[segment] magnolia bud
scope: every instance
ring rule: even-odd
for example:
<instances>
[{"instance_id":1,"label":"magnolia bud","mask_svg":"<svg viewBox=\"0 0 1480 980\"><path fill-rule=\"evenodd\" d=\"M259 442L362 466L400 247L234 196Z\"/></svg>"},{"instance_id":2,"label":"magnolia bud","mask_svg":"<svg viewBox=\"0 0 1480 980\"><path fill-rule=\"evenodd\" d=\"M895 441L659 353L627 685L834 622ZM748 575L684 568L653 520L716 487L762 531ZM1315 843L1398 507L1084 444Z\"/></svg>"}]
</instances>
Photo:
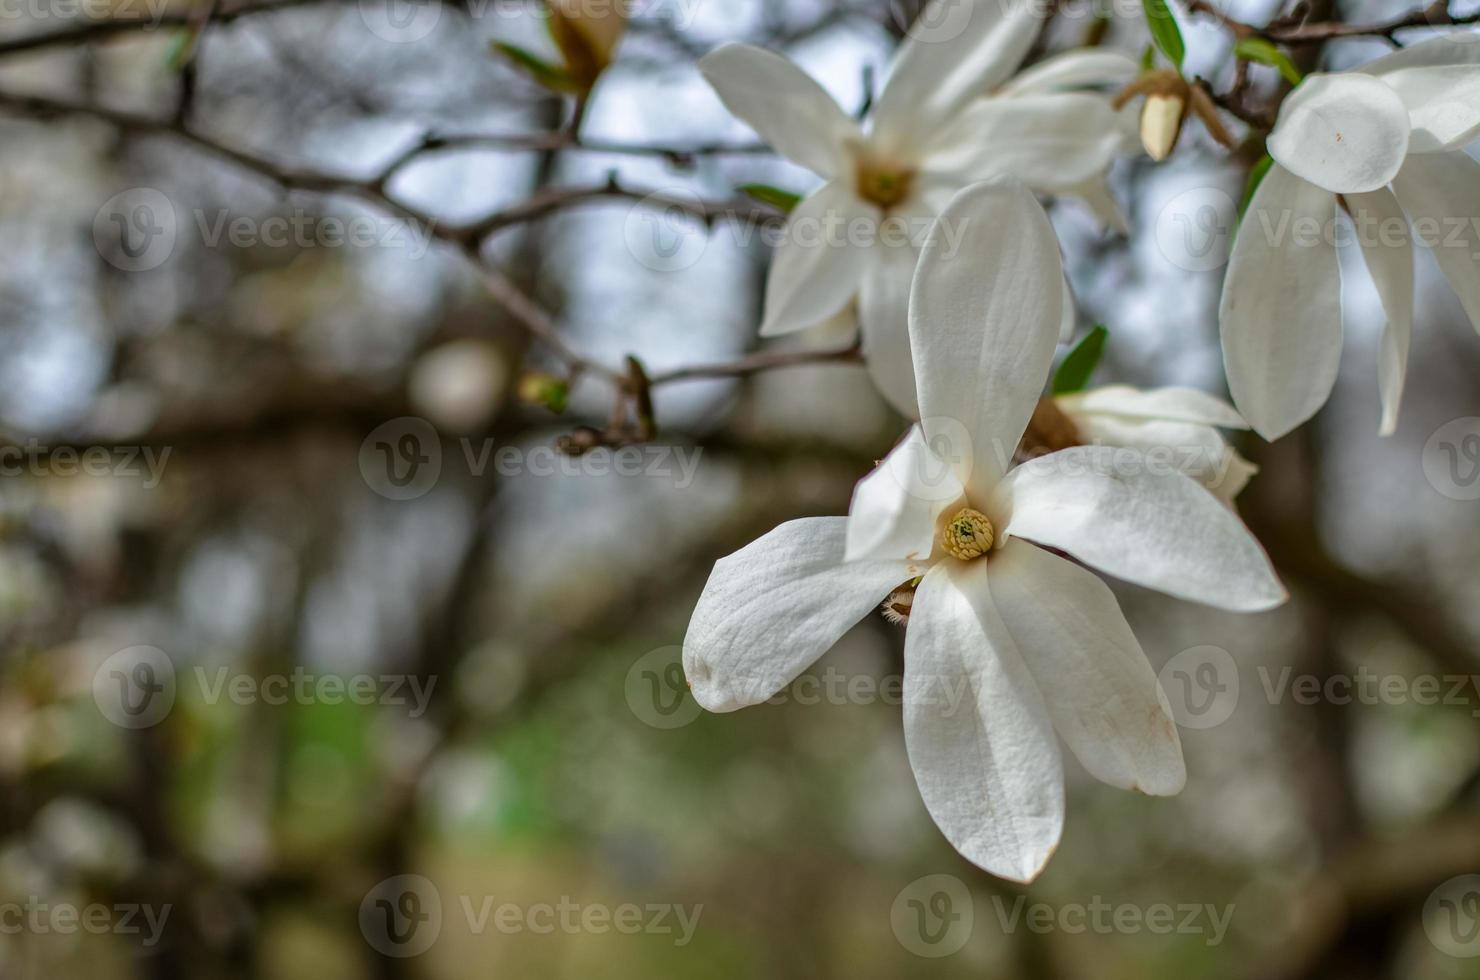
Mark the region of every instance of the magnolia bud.
<instances>
[{"instance_id":1,"label":"magnolia bud","mask_svg":"<svg viewBox=\"0 0 1480 980\"><path fill-rule=\"evenodd\" d=\"M1177 144L1186 115L1187 103L1185 96L1175 93L1151 93L1146 98L1140 120L1140 133L1143 146L1150 157L1157 162L1165 160Z\"/></svg>"},{"instance_id":2,"label":"magnolia bud","mask_svg":"<svg viewBox=\"0 0 1480 980\"><path fill-rule=\"evenodd\" d=\"M626 28L626 4L619 2L594 4L589 0L546 0L551 19L550 31L565 60L567 70L573 78L585 88L590 88L612 60L612 55Z\"/></svg>"}]
</instances>

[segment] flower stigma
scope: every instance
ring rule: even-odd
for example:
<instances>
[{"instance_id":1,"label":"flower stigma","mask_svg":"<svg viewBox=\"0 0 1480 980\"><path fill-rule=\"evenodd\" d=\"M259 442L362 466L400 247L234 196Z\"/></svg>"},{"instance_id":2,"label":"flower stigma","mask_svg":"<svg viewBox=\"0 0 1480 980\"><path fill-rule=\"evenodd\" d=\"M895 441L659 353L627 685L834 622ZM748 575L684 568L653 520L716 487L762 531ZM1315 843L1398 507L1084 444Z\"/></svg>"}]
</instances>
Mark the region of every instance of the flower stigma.
<instances>
[{"instance_id":1,"label":"flower stigma","mask_svg":"<svg viewBox=\"0 0 1480 980\"><path fill-rule=\"evenodd\" d=\"M971 508L963 508L950 518L941 530L941 543L946 552L959 560L968 561L985 556L991 549L994 539L994 529L988 518L979 511Z\"/></svg>"},{"instance_id":2,"label":"flower stigma","mask_svg":"<svg viewBox=\"0 0 1480 980\"><path fill-rule=\"evenodd\" d=\"M909 195L912 187L914 174L911 170L862 158L857 165L857 184L859 196L887 211L903 202Z\"/></svg>"}]
</instances>

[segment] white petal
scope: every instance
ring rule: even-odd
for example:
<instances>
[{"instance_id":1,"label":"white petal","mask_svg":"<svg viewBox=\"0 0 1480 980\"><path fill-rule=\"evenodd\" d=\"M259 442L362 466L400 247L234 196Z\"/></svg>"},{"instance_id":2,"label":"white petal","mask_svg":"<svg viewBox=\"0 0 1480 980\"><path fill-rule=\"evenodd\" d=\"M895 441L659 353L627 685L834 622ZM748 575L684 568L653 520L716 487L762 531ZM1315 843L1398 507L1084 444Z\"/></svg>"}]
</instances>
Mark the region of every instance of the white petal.
<instances>
[{"instance_id":1,"label":"white petal","mask_svg":"<svg viewBox=\"0 0 1480 980\"><path fill-rule=\"evenodd\" d=\"M1063 286L1061 321L1059 336L1059 344L1068 343L1072 340L1077 329L1078 319L1077 301L1075 299L1072 288L1066 275Z\"/></svg>"},{"instance_id":2,"label":"white petal","mask_svg":"<svg viewBox=\"0 0 1480 980\"><path fill-rule=\"evenodd\" d=\"M905 157L971 99L985 94L1011 75L1030 49L1043 20L1037 3L1029 0L933 0L911 26L892 63L891 71L873 112L873 139L881 152Z\"/></svg>"},{"instance_id":3,"label":"white petal","mask_svg":"<svg viewBox=\"0 0 1480 980\"><path fill-rule=\"evenodd\" d=\"M1049 58L1023 71L1002 87L1001 94L1034 94L1101 86L1122 87L1130 83L1141 71L1137 61L1124 53L1097 48L1072 50Z\"/></svg>"},{"instance_id":4,"label":"white petal","mask_svg":"<svg viewBox=\"0 0 1480 980\"><path fill-rule=\"evenodd\" d=\"M844 564L846 518L806 518L783 524L755 542L716 563L693 614L684 643L684 668L695 699L710 711L728 711L763 702L790 683L896 587L912 577L906 563L873 561Z\"/></svg>"},{"instance_id":5,"label":"white petal","mask_svg":"<svg viewBox=\"0 0 1480 980\"><path fill-rule=\"evenodd\" d=\"M1369 192L1389 183L1401 167L1408 150L1410 134L1409 114L1397 92L1377 79L1363 74L1312 74L1281 105L1278 122L1267 142L1268 153L1282 166L1302 178L1335 193Z\"/></svg>"},{"instance_id":6,"label":"white petal","mask_svg":"<svg viewBox=\"0 0 1480 980\"><path fill-rule=\"evenodd\" d=\"M1342 344L1339 258L1334 244L1335 196L1275 164L1260 185L1239 227L1226 277L1220 312L1222 343L1229 386L1238 409L1260 435L1273 441L1311 417L1326 401L1335 382Z\"/></svg>"},{"instance_id":7,"label":"white petal","mask_svg":"<svg viewBox=\"0 0 1480 980\"><path fill-rule=\"evenodd\" d=\"M857 485L848 512L846 558L849 562L865 560L927 561L935 547L936 519L944 508L959 499L964 492L951 467L928 447L919 426L913 426L906 438L874 471Z\"/></svg>"},{"instance_id":8,"label":"white petal","mask_svg":"<svg viewBox=\"0 0 1480 980\"><path fill-rule=\"evenodd\" d=\"M826 184L799 204L790 215L786 232L773 257L766 288L764 320L760 332L762 336L774 336L810 327L833 317L856 296L869 260L867 250L853 243L847 229L854 220L877 220L877 209L856 197L841 181Z\"/></svg>"},{"instance_id":9,"label":"white petal","mask_svg":"<svg viewBox=\"0 0 1480 980\"><path fill-rule=\"evenodd\" d=\"M1108 587L1095 574L1026 542L1012 541L989 559L991 596L1043 696L1055 728L1090 774L1113 786L1158 796L1176 795L1185 786L1186 772L1176 726L1156 676Z\"/></svg>"},{"instance_id":10,"label":"white petal","mask_svg":"<svg viewBox=\"0 0 1480 980\"><path fill-rule=\"evenodd\" d=\"M1226 501L1232 500L1259 469L1243 459L1215 427L1200 423L1146 419L1106 413L1080 413L1065 408L1066 413L1079 432L1082 441L1088 444L1122 447L1137 450L1197 481Z\"/></svg>"},{"instance_id":11,"label":"white petal","mask_svg":"<svg viewBox=\"0 0 1480 980\"><path fill-rule=\"evenodd\" d=\"M860 128L815 81L784 56L752 45L726 43L700 59L697 66L731 112L754 129L775 151L828 179L846 174L851 162L847 144L861 140Z\"/></svg>"},{"instance_id":12,"label":"white petal","mask_svg":"<svg viewBox=\"0 0 1480 980\"><path fill-rule=\"evenodd\" d=\"M1394 194L1385 188L1369 194L1348 195L1346 201L1353 216L1366 265L1373 278L1387 318L1381 345L1379 364L1379 381L1383 407L1380 434L1388 435L1395 431L1406 373L1414 312L1414 254L1409 224Z\"/></svg>"},{"instance_id":13,"label":"white petal","mask_svg":"<svg viewBox=\"0 0 1480 980\"><path fill-rule=\"evenodd\" d=\"M1430 247L1445 277L1458 296L1472 323L1480 331L1480 215L1480 164L1462 153L1447 153L1412 157L1392 187L1418 234L1418 241Z\"/></svg>"},{"instance_id":14,"label":"white petal","mask_svg":"<svg viewBox=\"0 0 1480 980\"><path fill-rule=\"evenodd\" d=\"M1264 611L1280 604L1288 598L1260 545L1237 517L1202 486L1165 464L1128 449L1082 446L1045 456L1014 469L993 494L989 514L1002 537L1017 536L1058 549L1106 573L1178 597L1236 611Z\"/></svg>"},{"instance_id":15,"label":"white petal","mask_svg":"<svg viewBox=\"0 0 1480 980\"><path fill-rule=\"evenodd\" d=\"M1181 387L1167 387L1145 390L1123 385L1112 385L1060 397L1056 401L1066 412L1111 414L1133 419L1179 421L1233 429L1248 429L1248 424L1234 408L1222 400L1199 390Z\"/></svg>"},{"instance_id":16,"label":"white petal","mask_svg":"<svg viewBox=\"0 0 1480 980\"><path fill-rule=\"evenodd\" d=\"M1412 128L1410 152L1427 153L1462 149L1480 136L1480 66L1466 65L1404 69L1381 76L1383 82L1394 88L1409 111Z\"/></svg>"},{"instance_id":17,"label":"white petal","mask_svg":"<svg viewBox=\"0 0 1480 980\"><path fill-rule=\"evenodd\" d=\"M1050 719L1038 689L993 605L987 585L988 562L945 563L931 570L916 593L905 645L904 723L907 751L925 804L936 824L960 854L994 875L1021 882L1032 881L1048 861L1061 838L1064 810L1062 766Z\"/></svg>"},{"instance_id":18,"label":"white petal","mask_svg":"<svg viewBox=\"0 0 1480 980\"><path fill-rule=\"evenodd\" d=\"M1057 192L1061 196L1072 196L1077 197L1086 203L1096 218L1107 228L1120 234L1129 234L1129 223L1124 211L1109 190L1108 182L1102 177L1071 188L1065 188Z\"/></svg>"},{"instance_id":19,"label":"white petal","mask_svg":"<svg viewBox=\"0 0 1480 980\"><path fill-rule=\"evenodd\" d=\"M913 363L910 349L908 325L909 293L921 250L913 244L885 244L881 241L870 250L870 261L862 283L859 306L863 348L867 369L879 390L894 408L908 418L916 418L918 413ZM897 220L892 215L887 221Z\"/></svg>"},{"instance_id":20,"label":"white petal","mask_svg":"<svg viewBox=\"0 0 1480 980\"><path fill-rule=\"evenodd\" d=\"M933 447L939 433L949 442L963 433L970 444L956 453L964 465L958 474L973 499L985 497L1010 462L1047 380L1061 326L1064 276L1057 240L1048 218L1031 194L1016 181L1000 180L968 187L944 210L930 235L913 284L909 320L922 422Z\"/></svg>"},{"instance_id":21,"label":"white petal","mask_svg":"<svg viewBox=\"0 0 1480 980\"><path fill-rule=\"evenodd\" d=\"M1451 65L1480 64L1480 33L1473 30L1460 30L1448 32L1394 51L1363 66L1360 71L1367 74L1382 75L1407 68Z\"/></svg>"},{"instance_id":22,"label":"white petal","mask_svg":"<svg viewBox=\"0 0 1480 980\"><path fill-rule=\"evenodd\" d=\"M931 141L922 164L924 172L951 177L963 184L1002 175L1014 176L1029 186L1043 191L1062 191L1102 177L1125 145L1118 116L1103 96L1080 93L1060 93L981 99L962 112Z\"/></svg>"}]
</instances>

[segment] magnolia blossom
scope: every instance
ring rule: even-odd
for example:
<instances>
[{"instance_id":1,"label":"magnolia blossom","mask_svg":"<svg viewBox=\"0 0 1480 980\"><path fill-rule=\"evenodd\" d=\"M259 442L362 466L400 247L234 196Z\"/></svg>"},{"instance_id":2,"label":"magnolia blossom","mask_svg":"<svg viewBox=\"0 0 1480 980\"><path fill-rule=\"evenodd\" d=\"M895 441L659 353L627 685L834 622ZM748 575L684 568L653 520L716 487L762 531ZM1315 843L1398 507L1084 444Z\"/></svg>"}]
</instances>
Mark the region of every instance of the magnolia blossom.
<instances>
[{"instance_id":1,"label":"magnolia blossom","mask_svg":"<svg viewBox=\"0 0 1480 980\"><path fill-rule=\"evenodd\" d=\"M1230 510L1188 476L1152 468L1133 450L1082 446L1009 467L1050 370L1058 336L1062 271L1056 238L1043 210L1021 184L1005 179L967 188L940 217L966 230L952 256L943 231L931 232L913 286L908 321L923 419L900 446L856 488L848 517L793 520L716 564L695 611L684 644L684 667L695 698L710 711L727 711L763 702L785 687L881 600L909 617L905 643L904 720L907 749L926 807L960 853L993 874L1024 882L1037 876L1059 841L1064 815L1063 774L1056 731L1090 772L1111 785L1159 795L1176 794L1186 781L1179 737L1157 679L1108 588L1086 565L1169 594L1234 610L1266 610L1287 598L1263 551ZM964 689L964 701L942 695Z\"/></svg>"},{"instance_id":2,"label":"magnolia blossom","mask_svg":"<svg viewBox=\"0 0 1480 980\"><path fill-rule=\"evenodd\" d=\"M1246 430L1250 426L1234 408L1218 398L1193 389L1170 387L1145 391L1117 385L1056 397L1055 404L1074 426L1076 440L1091 444L1127 447L1142 451L1149 459L1174 468L1204 485L1225 501L1232 501L1259 470L1232 447L1220 429Z\"/></svg>"},{"instance_id":3,"label":"magnolia blossom","mask_svg":"<svg viewBox=\"0 0 1480 980\"><path fill-rule=\"evenodd\" d=\"M916 404L906 319L909 288L923 240L940 208L967 183L997 175L1014 175L1038 191L1085 194L1099 211L1114 210L1099 182L1126 144L1125 128L1105 97L1066 89L1097 84L1123 84L1136 74L1136 63L1122 55L1096 51L1076 52L1051 59L1003 86L1027 53L1042 23L1033 0L935 0L922 14L895 57L886 84L863 125L851 118L816 82L781 55L743 44L726 44L700 60L700 68L729 109L758 132L778 152L827 181L793 210L784 241L776 250L766 291L762 335L773 336L814 326L847 309L855 300L867 366L883 394L903 413L914 416ZM981 96L1003 85L993 98Z\"/></svg>"},{"instance_id":4,"label":"magnolia blossom","mask_svg":"<svg viewBox=\"0 0 1480 980\"><path fill-rule=\"evenodd\" d=\"M1267 147L1275 162L1256 193L1237 235L1222 301L1222 337L1230 389L1240 410L1263 437L1276 439L1312 416L1327 400L1334 384L1343 342L1336 226L1338 202L1347 209L1387 317L1379 364L1383 435L1395 430L1406 370L1414 307L1414 238L1430 248L1473 323L1480 329L1480 165L1462 151L1480 132L1480 38L1468 33L1435 39L1373 62L1357 73L1310 75L1285 101Z\"/></svg>"}]
</instances>

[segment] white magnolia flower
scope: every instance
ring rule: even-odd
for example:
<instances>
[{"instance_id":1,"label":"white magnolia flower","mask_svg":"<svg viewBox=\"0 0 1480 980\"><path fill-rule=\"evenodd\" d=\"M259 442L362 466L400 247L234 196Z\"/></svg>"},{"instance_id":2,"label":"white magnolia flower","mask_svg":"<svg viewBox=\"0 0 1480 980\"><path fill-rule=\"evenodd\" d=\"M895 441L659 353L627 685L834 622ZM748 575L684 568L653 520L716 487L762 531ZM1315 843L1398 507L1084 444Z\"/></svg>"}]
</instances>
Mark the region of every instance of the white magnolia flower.
<instances>
[{"instance_id":1,"label":"white magnolia flower","mask_svg":"<svg viewBox=\"0 0 1480 980\"><path fill-rule=\"evenodd\" d=\"M1429 246L1472 321L1480 328L1480 165L1461 150L1480 135L1480 38L1468 34L1443 37L1404 50L1365 66L1359 73L1310 75L1285 101L1267 147L1275 162L1254 196L1235 242L1222 300L1222 338L1230 389L1239 408L1260 435L1276 439L1312 416L1329 398L1338 369L1342 338L1337 209L1343 201L1387 317L1379 365L1383 435L1395 429L1405 376L1414 309L1414 238Z\"/></svg>"},{"instance_id":2,"label":"white magnolia flower","mask_svg":"<svg viewBox=\"0 0 1480 980\"><path fill-rule=\"evenodd\" d=\"M1108 587L1084 565L1169 594L1234 610L1265 610L1285 601L1285 593L1258 544L1232 513L1197 483L1178 473L1151 473L1131 450L1079 446L1009 470L1006 463L1024 432L1051 366L1059 329L1062 268L1053 229L1032 194L1015 181L1001 180L963 190L941 215L965 231L953 257L941 231L930 234L914 284L908 319L923 420L877 470L858 484L848 517L794 520L717 563L695 610L684 644L684 666L695 698L710 711L727 711L763 702L785 687L886 596L896 615L909 614L905 644L904 721L908 754L928 811L954 846L984 870L1022 882L1037 876L1059 841L1064 813L1063 775L1055 730L1090 772L1112 785L1154 794L1177 794L1186 779L1179 738L1158 682ZM911 600L898 595L919 580Z\"/></svg>"},{"instance_id":3,"label":"white magnolia flower","mask_svg":"<svg viewBox=\"0 0 1480 980\"><path fill-rule=\"evenodd\" d=\"M1141 451L1160 465L1172 467L1201 483L1225 501L1233 501L1259 469L1234 449L1219 429L1247 430L1250 426L1230 404L1203 392L1186 388L1169 387L1145 391L1117 385L1056 397L1055 403L1077 430L1078 441L1090 444L1125 447Z\"/></svg>"},{"instance_id":4,"label":"white magnolia flower","mask_svg":"<svg viewBox=\"0 0 1480 980\"><path fill-rule=\"evenodd\" d=\"M700 60L700 68L727 106L781 154L827 181L793 210L784 241L776 250L766 291L762 335L773 336L817 325L845 309L856 299L865 355L875 383L896 408L912 417L916 410L906 322L909 288L924 237L940 208L967 183L999 175L1013 175L1038 191L1083 194L1103 213L1109 193L1098 186L1116 155L1126 148L1125 128L1106 97L1064 89L1095 84L1124 84L1138 71L1131 58L1103 51L1072 52L1036 66L987 99L981 96L1006 82L1028 52L1041 25L1040 5L1028 0L933 0L899 49L884 87L863 125L854 120L812 79L781 55L743 44L726 44Z\"/></svg>"}]
</instances>

